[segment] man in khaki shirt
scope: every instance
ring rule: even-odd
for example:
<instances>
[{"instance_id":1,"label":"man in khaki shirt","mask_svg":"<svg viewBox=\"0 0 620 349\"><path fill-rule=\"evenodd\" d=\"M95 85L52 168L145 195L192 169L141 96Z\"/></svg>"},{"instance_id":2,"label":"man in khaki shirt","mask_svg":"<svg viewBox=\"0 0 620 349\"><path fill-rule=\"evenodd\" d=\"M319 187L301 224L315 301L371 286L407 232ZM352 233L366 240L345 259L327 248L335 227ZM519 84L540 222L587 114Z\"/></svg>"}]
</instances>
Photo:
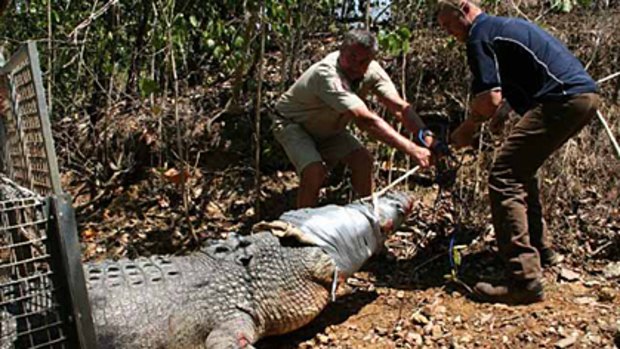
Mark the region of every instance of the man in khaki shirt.
<instances>
[{"instance_id":1,"label":"man in khaki shirt","mask_svg":"<svg viewBox=\"0 0 620 349\"><path fill-rule=\"evenodd\" d=\"M376 95L381 103L402 122L412 132L421 134L426 144L431 148L436 145L432 135L426 128L409 103L401 98L388 75L374 59L378 49L375 36L366 30L352 30L346 34L339 50L328 55L305 71L301 76L278 101L276 107L277 115L273 116L275 137L281 143L301 178L297 201L298 208L311 207L317 204L320 189L326 177L329 168L339 162L346 164L352 171L352 185L359 196L364 197L371 194L373 187L372 175L373 157L365 147L346 129L351 120L361 129L373 137L406 153L424 168L431 164L431 151L426 147L415 144L397 132L383 119L368 109L364 100L369 93Z\"/></svg>"}]
</instances>

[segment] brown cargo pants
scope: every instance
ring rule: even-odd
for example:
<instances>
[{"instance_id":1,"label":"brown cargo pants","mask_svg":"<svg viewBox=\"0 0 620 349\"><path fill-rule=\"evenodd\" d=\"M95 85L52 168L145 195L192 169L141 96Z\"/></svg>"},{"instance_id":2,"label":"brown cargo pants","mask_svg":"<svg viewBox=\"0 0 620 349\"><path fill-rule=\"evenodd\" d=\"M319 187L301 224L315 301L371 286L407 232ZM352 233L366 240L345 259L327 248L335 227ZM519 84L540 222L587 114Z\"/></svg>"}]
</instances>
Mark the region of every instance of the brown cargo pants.
<instances>
[{"instance_id":1,"label":"brown cargo pants","mask_svg":"<svg viewBox=\"0 0 620 349\"><path fill-rule=\"evenodd\" d=\"M489 193L494 227L500 255L507 267L508 277L514 281L538 279L542 276L539 249L548 247L547 234L539 194L537 171L548 157L585 126L595 114L600 101L599 96L593 92L570 97L562 101L545 102L528 111L525 115L515 126L502 147L490 171L489 184Z\"/></svg>"}]
</instances>

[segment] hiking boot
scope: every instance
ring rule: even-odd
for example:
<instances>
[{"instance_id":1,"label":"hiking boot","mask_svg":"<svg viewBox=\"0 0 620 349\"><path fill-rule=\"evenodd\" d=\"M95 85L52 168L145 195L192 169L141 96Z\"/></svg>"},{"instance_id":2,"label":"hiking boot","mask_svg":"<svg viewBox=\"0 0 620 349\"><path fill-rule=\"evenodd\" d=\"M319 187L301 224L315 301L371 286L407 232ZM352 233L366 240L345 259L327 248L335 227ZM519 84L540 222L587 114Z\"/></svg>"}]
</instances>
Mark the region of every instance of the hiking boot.
<instances>
[{"instance_id":1,"label":"hiking boot","mask_svg":"<svg viewBox=\"0 0 620 349\"><path fill-rule=\"evenodd\" d=\"M513 305L524 304L529 304L541 301L544 299L543 284L538 280L532 280L530 281L521 281L520 283L510 282L498 285L494 285L484 282L478 282L474 288L474 295L475 299L481 302L497 303L501 303Z\"/></svg>"},{"instance_id":2,"label":"hiking boot","mask_svg":"<svg viewBox=\"0 0 620 349\"><path fill-rule=\"evenodd\" d=\"M544 268L551 267L556 265L563 261L563 256L557 253L550 248L543 248L539 250L541 266Z\"/></svg>"}]
</instances>

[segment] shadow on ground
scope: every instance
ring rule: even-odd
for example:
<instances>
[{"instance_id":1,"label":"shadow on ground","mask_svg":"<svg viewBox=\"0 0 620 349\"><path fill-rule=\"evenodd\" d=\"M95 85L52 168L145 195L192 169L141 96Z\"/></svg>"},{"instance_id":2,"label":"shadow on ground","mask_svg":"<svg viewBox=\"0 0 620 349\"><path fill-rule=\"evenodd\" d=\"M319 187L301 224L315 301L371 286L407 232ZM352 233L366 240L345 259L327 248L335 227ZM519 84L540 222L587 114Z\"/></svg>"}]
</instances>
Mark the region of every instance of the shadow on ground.
<instances>
[{"instance_id":1,"label":"shadow on ground","mask_svg":"<svg viewBox=\"0 0 620 349\"><path fill-rule=\"evenodd\" d=\"M364 291L359 291L340 297L334 303L330 303L317 318L307 325L298 330L288 334L280 336L270 337L260 341L256 345L256 349L267 349L271 348L286 349L298 348L299 344L315 337L317 333L323 333L327 327L345 322L351 316L358 313L364 306L374 301L378 296L376 292Z\"/></svg>"},{"instance_id":2,"label":"shadow on ground","mask_svg":"<svg viewBox=\"0 0 620 349\"><path fill-rule=\"evenodd\" d=\"M450 287L459 285L448 284L447 275L451 274L452 266L449 254L450 236L437 236L426 244L425 248L420 250L410 258L405 259L389 253L372 258L364 267L363 270L368 272L376 278L374 282L377 287L384 287L407 290L422 290L430 288L445 286ZM495 254L489 249L485 249L479 252L462 256L461 265L458 269L458 275L461 280L469 284L474 283L479 279L481 271L488 265L499 266L500 264L496 259ZM454 245L469 245L480 233L480 231L463 229L456 234Z\"/></svg>"}]
</instances>

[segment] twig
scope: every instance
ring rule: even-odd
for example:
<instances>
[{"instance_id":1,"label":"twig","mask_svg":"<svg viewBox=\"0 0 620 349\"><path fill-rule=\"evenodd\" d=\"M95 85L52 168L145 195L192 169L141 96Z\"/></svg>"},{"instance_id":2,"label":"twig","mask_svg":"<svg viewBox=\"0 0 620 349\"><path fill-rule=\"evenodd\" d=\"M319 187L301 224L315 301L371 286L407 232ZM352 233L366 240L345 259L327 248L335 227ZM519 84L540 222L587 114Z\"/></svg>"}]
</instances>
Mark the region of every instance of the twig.
<instances>
[{"instance_id":1,"label":"twig","mask_svg":"<svg viewBox=\"0 0 620 349\"><path fill-rule=\"evenodd\" d=\"M517 13L517 14L526 19L526 20L531 22L531 20L526 14L521 11L519 7L520 3L519 1L519 4L517 4L512 0L510 2L512 6Z\"/></svg>"},{"instance_id":2,"label":"twig","mask_svg":"<svg viewBox=\"0 0 620 349\"><path fill-rule=\"evenodd\" d=\"M445 252L443 252L432 257L421 264L414 268L410 271L410 274L414 275L421 269L427 265L433 262L439 258L445 256Z\"/></svg>"},{"instance_id":3,"label":"twig","mask_svg":"<svg viewBox=\"0 0 620 349\"><path fill-rule=\"evenodd\" d=\"M260 162L261 144L260 146L261 138L261 103L263 75L263 71L265 50L266 25L265 20L265 2L263 1L259 7L260 23L260 48L258 60L257 78L258 82L257 87L256 105L255 126L255 179L256 201L255 212L256 216L260 218L261 212L260 213L261 193L261 177Z\"/></svg>"},{"instance_id":4,"label":"twig","mask_svg":"<svg viewBox=\"0 0 620 349\"><path fill-rule=\"evenodd\" d=\"M171 65L173 77L174 99L174 114L176 126L177 146L183 167L181 171L181 179L180 183L183 202L185 220L186 220L190 233L195 242L198 243L199 239L194 229L189 212L189 189L186 183L189 170L185 155L185 149L182 136L179 112L179 82L176 63L175 54L174 43L171 32L172 30L172 20L168 19L167 28L168 26L167 34L169 42L168 42L171 61ZM174 0L170 6L170 18L173 18L174 6Z\"/></svg>"},{"instance_id":5,"label":"twig","mask_svg":"<svg viewBox=\"0 0 620 349\"><path fill-rule=\"evenodd\" d=\"M585 68L587 70L588 70L590 66L594 61L597 55L599 47L600 47L601 38L600 35L596 34L595 45L593 52L589 61L586 63Z\"/></svg>"},{"instance_id":6,"label":"twig","mask_svg":"<svg viewBox=\"0 0 620 349\"><path fill-rule=\"evenodd\" d=\"M87 27L96 19L102 15L112 6L117 4L119 0L111 0L104 5L98 10L90 14L88 18L76 26L73 30L67 37L77 40L78 32L83 29Z\"/></svg>"},{"instance_id":7,"label":"twig","mask_svg":"<svg viewBox=\"0 0 620 349\"><path fill-rule=\"evenodd\" d=\"M614 73L597 81L597 84L600 84L607 81L615 78L619 76L620 76L620 72L615 72L617 73Z\"/></svg>"},{"instance_id":8,"label":"twig","mask_svg":"<svg viewBox=\"0 0 620 349\"><path fill-rule=\"evenodd\" d=\"M416 172L420 168L419 166L415 166L415 167L397 179L392 183L387 186L381 190L368 197L361 199L363 200L367 200L380 196L384 194L391 189L396 185L404 180Z\"/></svg>"},{"instance_id":9,"label":"twig","mask_svg":"<svg viewBox=\"0 0 620 349\"><path fill-rule=\"evenodd\" d=\"M593 257L599 254L600 253L606 248L611 245L612 245L613 241L608 241L607 243L599 247L590 254L590 257Z\"/></svg>"},{"instance_id":10,"label":"twig","mask_svg":"<svg viewBox=\"0 0 620 349\"><path fill-rule=\"evenodd\" d=\"M472 288L463 281L457 277L449 280L463 287L469 294L473 294L474 292Z\"/></svg>"},{"instance_id":11,"label":"twig","mask_svg":"<svg viewBox=\"0 0 620 349\"><path fill-rule=\"evenodd\" d=\"M597 116L603 125L610 140L616 152L616 156L619 160L620 158L620 146L617 141L612 132L607 122L600 111L597 110Z\"/></svg>"}]
</instances>

